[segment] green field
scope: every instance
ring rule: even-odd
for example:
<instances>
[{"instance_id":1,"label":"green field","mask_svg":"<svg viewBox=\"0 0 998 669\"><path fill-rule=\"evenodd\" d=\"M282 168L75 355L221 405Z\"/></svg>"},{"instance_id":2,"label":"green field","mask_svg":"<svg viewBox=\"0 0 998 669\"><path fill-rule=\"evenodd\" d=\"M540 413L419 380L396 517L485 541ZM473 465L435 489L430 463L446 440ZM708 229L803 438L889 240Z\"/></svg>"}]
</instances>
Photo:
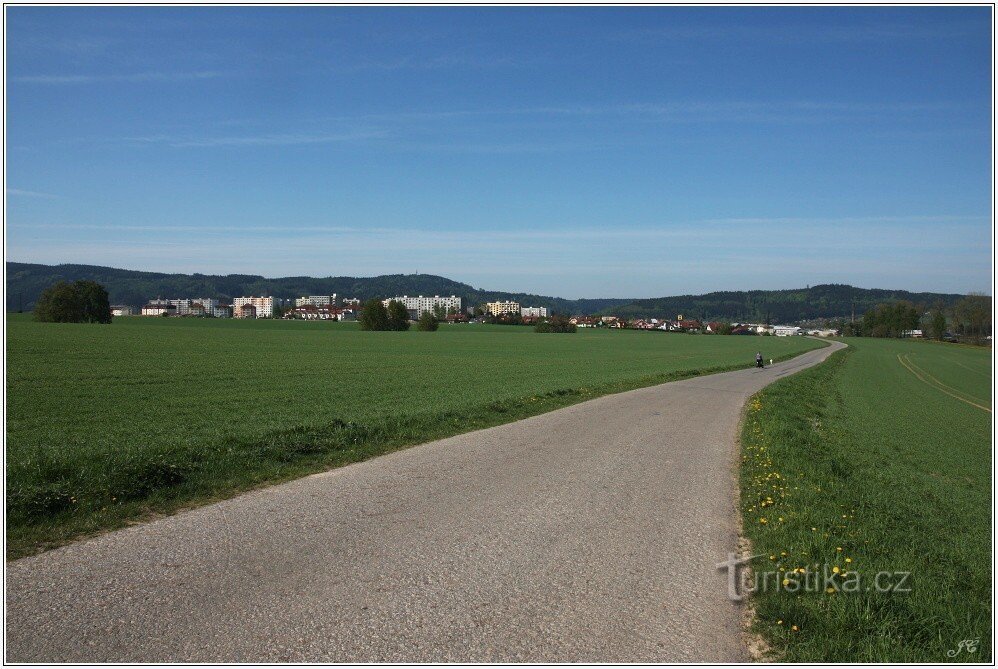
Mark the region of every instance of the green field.
<instances>
[{"instance_id":1,"label":"green field","mask_svg":"<svg viewBox=\"0 0 998 669\"><path fill-rule=\"evenodd\" d=\"M781 574L754 597L755 629L771 647L771 658L795 662L990 662L992 658L992 549L991 350L956 345L907 340L847 339L850 348L834 354L826 363L769 386L749 404L743 433L742 504L745 533L752 543L753 569ZM827 564L833 584L803 591L804 575L823 572ZM976 652L960 651L961 641L979 641ZM873 577L882 571L887 589L879 592Z\"/></svg>"},{"instance_id":2,"label":"green field","mask_svg":"<svg viewBox=\"0 0 998 669\"><path fill-rule=\"evenodd\" d=\"M697 336L656 332L582 330L575 334L538 334L523 326L445 325L436 333L361 332L355 324L120 317L111 326L33 323L27 315L7 317L7 508L8 556L15 556L142 517L229 495L240 490L355 461L410 444L506 422L604 394L698 374L750 365L758 348L768 358L786 358L822 344L803 338Z\"/></svg>"}]
</instances>

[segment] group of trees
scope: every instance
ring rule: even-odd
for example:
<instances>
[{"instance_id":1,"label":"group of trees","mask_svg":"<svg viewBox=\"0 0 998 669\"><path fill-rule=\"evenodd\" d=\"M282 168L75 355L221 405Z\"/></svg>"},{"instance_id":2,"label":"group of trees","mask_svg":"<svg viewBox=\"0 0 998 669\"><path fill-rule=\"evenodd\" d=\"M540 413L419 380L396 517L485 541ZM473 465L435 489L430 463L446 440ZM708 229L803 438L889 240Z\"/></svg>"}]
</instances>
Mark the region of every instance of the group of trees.
<instances>
[{"instance_id":1,"label":"group of trees","mask_svg":"<svg viewBox=\"0 0 998 669\"><path fill-rule=\"evenodd\" d=\"M482 317L487 324L506 325L524 325L524 320L519 312L515 312L499 314L492 314L487 312L482 315Z\"/></svg>"},{"instance_id":2,"label":"group of trees","mask_svg":"<svg viewBox=\"0 0 998 669\"><path fill-rule=\"evenodd\" d=\"M34 308L34 320L42 322L99 323L111 323L112 317L107 290L97 282L85 280L79 280L72 283L60 281L50 286L42 292Z\"/></svg>"},{"instance_id":3,"label":"group of trees","mask_svg":"<svg viewBox=\"0 0 998 669\"><path fill-rule=\"evenodd\" d=\"M382 300L374 298L363 303L358 319L362 330L379 331L405 331L410 328L409 315L408 311L402 303L394 300L390 301L386 308Z\"/></svg>"},{"instance_id":4,"label":"group of trees","mask_svg":"<svg viewBox=\"0 0 998 669\"><path fill-rule=\"evenodd\" d=\"M374 298L363 303L358 319L362 330L377 331L407 331L410 327L409 312L401 302L392 299L386 307L381 299ZM439 320L435 312L442 311L439 309L434 311L425 311L416 322L417 331L436 331L439 327Z\"/></svg>"},{"instance_id":5,"label":"group of trees","mask_svg":"<svg viewBox=\"0 0 998 669\"><path fill-rule=\"evenodd\" d=\"M892 303L881 304L867 311L859 322L842 322L840 326L845 336L900 337L913 330L922 330L923 336L941 341L950 337L978 344L983 343L992 330L992 306L990 297L978 294L970 294L959 300L949 309L942 301L938 301L929 309L904 300Z\"/></svg>"},{"instance_id":6,"label":"group of trees","mask_svg":"<svg viewBox=\"0 0 998 669\"><path fill-rule=\"evenodd\" d=\"M538 321L534 328L535 332L544 333L574 333L577 329L576 325L571 323L567 316L555 315L548 319L542 319Z\"/></svg>"},{"instance_id":7,"label":"group of trees","mask_svg":"<svg viewBox=\"0 0 998 669\"><path fill-rule=\"evenodd\" d=\"M919 329L921 320L921 312L911 303L904 300L894 303L878 305L864 314L862 321L862 332L864 336L881 337L901 337L905 331Z\"/></svg>"},{"instance_id":8,"label":"group of trees","mask_svg":"<svg viewBox=\"0 0 998 669\"><path fill-rule=\"evenodd\" d=\"M975 343L983 343L986 337L992 334L992 303L989 296L973 293L956 303L952 311L952 324L954 333Z\"/></svg>"}]
</instances>

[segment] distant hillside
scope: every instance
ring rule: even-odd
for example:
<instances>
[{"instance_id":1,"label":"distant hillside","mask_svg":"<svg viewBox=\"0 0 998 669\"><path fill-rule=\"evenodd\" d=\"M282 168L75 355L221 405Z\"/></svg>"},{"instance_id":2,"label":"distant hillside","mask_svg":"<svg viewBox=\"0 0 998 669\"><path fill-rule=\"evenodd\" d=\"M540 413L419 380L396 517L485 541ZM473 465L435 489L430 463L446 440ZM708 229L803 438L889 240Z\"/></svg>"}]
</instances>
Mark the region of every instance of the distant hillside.
<instances>
[{"instance_id":1,"label":"distant hillside","mask_svg":"<svg viewBox=\"0 0 998 669\"><path fill-rule=\"evenodd\" d=\"M672 318L682 313L686 318L751 322L792 323L799 321L850 316L854 311L857 316L878 304L903 300L928 306L940 301L949 307L964 295L933 293L914 293L902 290L866 289L839 284L824 284L801 289L718 292L701 295L688 295L637 300L624 305L615 305L605 312L629 318L662 316Z\"/></svg>"},{"instance_id":2,"label":"distant hillside","mask_svg":"<svg viewBox=\"0 0 998 669\"><path fill-rule=\"evenodd\" d=\"M8 311L31 310L40 293L48 286L60 280L70 281L84 279L97 281L108 289L112 303L139 306L154 298L206 297L228 299L239 296L260 295L289 298L305 295L337 294L346 297L370 298L403 295L458 295L468 306L498 300L515 300L526 306L544 306L558 313L591 313L632 301L628 299L591 299L569 300L547 296L482 290L443 277L425 274L409 275L386 275L367 278L345 277L290 277L270 279L255 275L236 275L172 274L136 271L89 265L49 265L6 262L7 278L6 294Z\"/></svg>"},{"instance_id":3,"label":"distant hillside","mask_svg":"<svg viewBox=\"0 0 998 669\"><path fill-rule=\"evenodd\" d=\"M949 306L964 296L955 294L916 293L900 290L865 289L835 284L813 286L805 289L740 291L644 299L589 299L571 300L547 296L476 289L470 285L433 275L386 275L367 278L347 277L290 277L270 279L255 275L170 274L127 270L87 265L49 265L8 262L6 295L8 311L31 310L41 291L58 280L94 279L108 288L112 303L139 306L154 298L211 297L225 299L247 295L270 295L283 298L334 293L346 297L368 298L401 295L458 295L470 306L497 300L515 300L526 306L545 306L555 313L576 314L606 313L627 317L674 317L680 313L689 318L782 323L849 316L854 308L857 315L881 303L902 300L927 305L940 301Z\"/></svg>"}]
</instances>

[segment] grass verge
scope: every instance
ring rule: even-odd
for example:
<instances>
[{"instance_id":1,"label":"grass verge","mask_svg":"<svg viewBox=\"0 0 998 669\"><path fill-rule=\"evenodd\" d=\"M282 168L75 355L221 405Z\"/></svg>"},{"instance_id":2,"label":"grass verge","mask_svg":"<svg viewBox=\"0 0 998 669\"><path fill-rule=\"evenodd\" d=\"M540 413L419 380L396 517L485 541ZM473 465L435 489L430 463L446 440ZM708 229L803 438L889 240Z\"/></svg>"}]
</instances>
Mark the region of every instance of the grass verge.
<instances>
[{"instance_id":1,"label":"grass verge","mask_svg":"<svg viewBox=\"0 0 998 669\"><path fill-rule=\"evenodd\" d=\"M939 371L953 370L952 385L969 378L962 390L981 399L990 383L989 353L928 346L919 343L849 340L850 348L834 353L825 363L770 385L749 402L742 434L741 501L744 532L752 545L755 618L751 627L770 647L769 659L792 662L990 662L992 657L991 503L990 414L929 387L897 361L910 355ZM956 375L957 365L986 372L978 377Z\"/></svg>"}]
</instances>

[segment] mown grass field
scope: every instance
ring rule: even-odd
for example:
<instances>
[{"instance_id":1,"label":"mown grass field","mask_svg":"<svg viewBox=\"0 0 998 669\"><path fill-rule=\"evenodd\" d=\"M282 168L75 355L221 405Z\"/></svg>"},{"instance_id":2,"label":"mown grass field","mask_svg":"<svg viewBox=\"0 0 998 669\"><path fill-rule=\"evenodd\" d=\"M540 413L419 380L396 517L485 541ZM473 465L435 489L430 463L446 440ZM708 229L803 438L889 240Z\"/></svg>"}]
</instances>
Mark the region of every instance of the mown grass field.
<instances>
[{"instance_id":1,"label":"mown grass field","mask_svg":"<svg viewBox=\"0 0 998 669\"><path fill-rule=\"evenodd\" d=\"M156 513L230 495L241 490L368 458L403 446L522 418L599 395L709 372L751 366L756 349L779 360L822 345L812 339L700 336L651 332L583 330L573 335L539 334L522 327L471 325L444 326L436 333L361 332L355 324L120 317L111 326L33 323L28 315L7 317L7 520L8 558Z\"/></svg>"},{"instance_id":2,"label":"mown grass field","mask_svg":"<svg viewBox=\"0 0 998 669\"><path fill-rule=\"evenodd\" d=\"M990 662L992 658L992 550L991 351L958 345L906 340L846 339L851 348L835 353L826 363L770 385L750 403L743 431L742 503L744 531L752 543L753 569L781 574L754 596L755 628L771 646L773 658L797 662ZM821 572L821 585L804 591L793 584ZM877 591L876 573L891 573L880 581L887 591ZM832 582L824 582L826 564Z\"/></svg>"}]
</instances>

